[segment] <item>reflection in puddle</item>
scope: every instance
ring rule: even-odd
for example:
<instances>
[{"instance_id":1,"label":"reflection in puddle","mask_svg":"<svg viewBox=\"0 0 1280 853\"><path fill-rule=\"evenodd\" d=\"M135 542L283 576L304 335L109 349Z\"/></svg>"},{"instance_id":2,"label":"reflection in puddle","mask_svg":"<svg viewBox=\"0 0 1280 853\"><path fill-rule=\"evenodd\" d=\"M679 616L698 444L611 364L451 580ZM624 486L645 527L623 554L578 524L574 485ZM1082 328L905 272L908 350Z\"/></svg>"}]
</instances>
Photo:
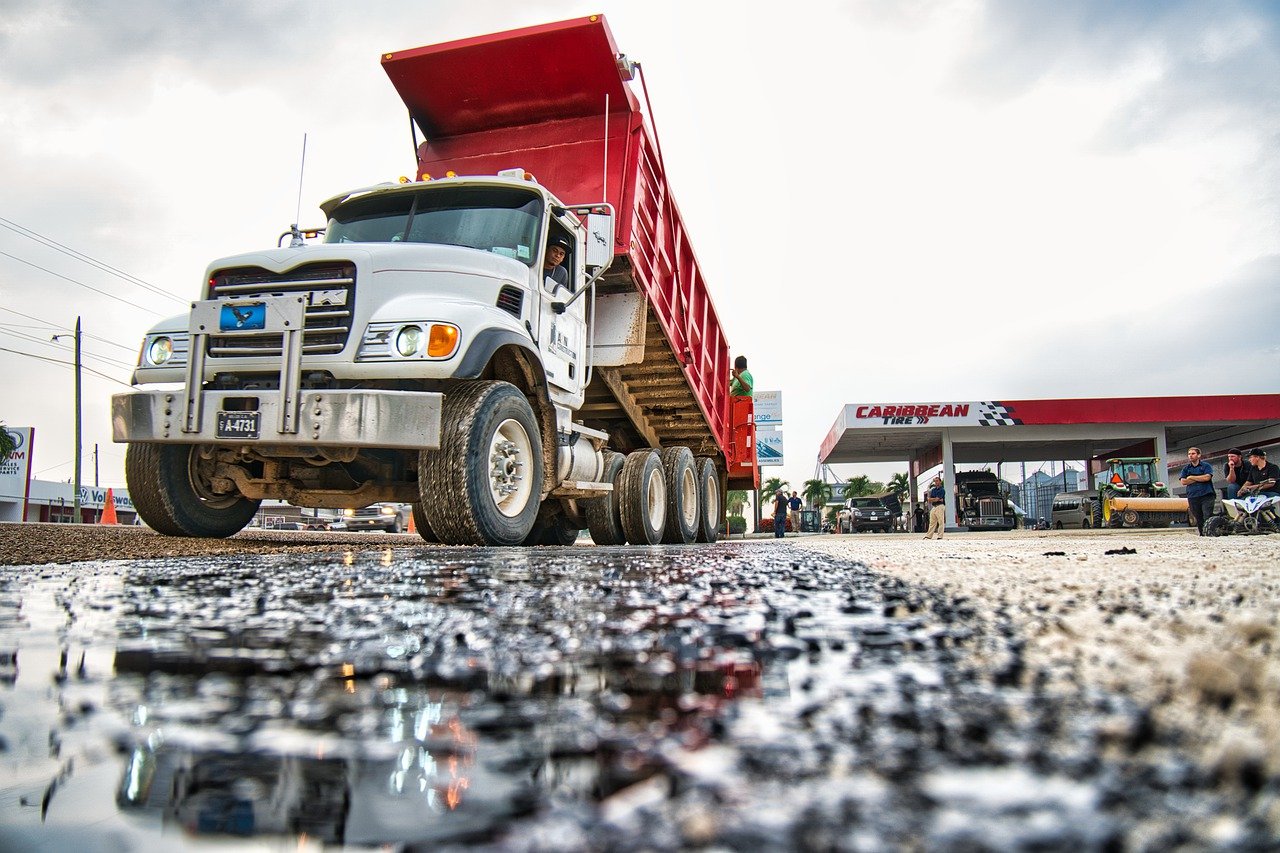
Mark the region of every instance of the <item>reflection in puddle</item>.
<instances>
[{"instance_id":1,"label":"reflection in puddle","mask_svg":"<svg viewBox=\"0 0 1280 853\"><path fill-rule=\"evenodd\" d=\"M862 636L894 639L861 655L899 655L915 627L881 618L877 591L858 566L790 563L785 552L720 546L712 549L449 549L321 555L308 564L295 555L129 564L114 568L117 596L99 615L112 618L110 678L100 680L102 706L116 723L86 730L113 741L121 752L111 794L81 778L46 796L52 821L69 821L73 791L130 819L132 830L197 838L263 836L355 845L465 843L496 840L514 822L557 803L606 804L613 815L650 782L665 790L694 764L687 757L740 736L763 743L784 730L797 705L834 690ZM770 745L744 766L768 769L778 754ZM58 626L37 619L30 634L51 637Z\"/></svg>"}]
</instances>

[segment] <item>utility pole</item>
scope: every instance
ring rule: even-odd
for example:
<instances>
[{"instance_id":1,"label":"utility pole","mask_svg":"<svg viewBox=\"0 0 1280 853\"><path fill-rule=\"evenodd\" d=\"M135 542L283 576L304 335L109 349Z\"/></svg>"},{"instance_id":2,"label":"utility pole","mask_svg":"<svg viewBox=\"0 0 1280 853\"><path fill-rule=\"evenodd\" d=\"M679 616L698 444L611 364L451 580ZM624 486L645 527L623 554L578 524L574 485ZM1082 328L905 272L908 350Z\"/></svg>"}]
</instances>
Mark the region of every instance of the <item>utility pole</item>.
<instances>
[{"instance_id":1,"label":"utility pole","mask_svg":"<svg viewBox=\"0 0 1280 853\"><path fill-rule=\"evenodd\" d=\"M75 328L74 363L75 376L74 381L74 427L75 445L73 495L73 523L82 523L80 494L82 467L81 450L82 446L81 417L81 379L82 371L81 344L82 338L81 317L77 316ZM55 341L67 335L53 335L51 339ZM95 485L96 483L96 451L95 453Z\"/></svg>"},{"instance_id":2,"label":"utility pole","mask_svg":"<svg viewBox=\"0 0 1280 853\"><path fill-rule=\"evenodd\" d=\"M82 373L81 344L82 338L81 317L77 316L75 331L75 378L74 382L75 392L75 452L74 477L74 517L77 524L82 523L81 508L82 441L82 400L81 377Z\"/></svg>"}]
</instances>

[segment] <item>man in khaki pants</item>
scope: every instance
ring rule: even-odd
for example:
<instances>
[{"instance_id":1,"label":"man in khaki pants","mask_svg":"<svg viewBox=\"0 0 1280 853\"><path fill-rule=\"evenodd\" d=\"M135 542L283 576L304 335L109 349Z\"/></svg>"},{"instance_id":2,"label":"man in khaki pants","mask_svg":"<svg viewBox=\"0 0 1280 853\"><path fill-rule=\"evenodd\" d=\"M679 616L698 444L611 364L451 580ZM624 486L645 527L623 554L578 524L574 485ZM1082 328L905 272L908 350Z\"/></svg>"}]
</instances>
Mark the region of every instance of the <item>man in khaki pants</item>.
<instances>
[{"instance_id":1,"label":"man in khaki pants","mask_svg":"<svg viewBox=\"0 0 1280 853\"><path fill-rule=\"evenodd\" d=\"M943 538L945 526L945 489L941 477L936 477L932 480L931 487L927 493L927 500L931 507L929 517L929 521L926 539Z\"/></svg>"}]
</instances>

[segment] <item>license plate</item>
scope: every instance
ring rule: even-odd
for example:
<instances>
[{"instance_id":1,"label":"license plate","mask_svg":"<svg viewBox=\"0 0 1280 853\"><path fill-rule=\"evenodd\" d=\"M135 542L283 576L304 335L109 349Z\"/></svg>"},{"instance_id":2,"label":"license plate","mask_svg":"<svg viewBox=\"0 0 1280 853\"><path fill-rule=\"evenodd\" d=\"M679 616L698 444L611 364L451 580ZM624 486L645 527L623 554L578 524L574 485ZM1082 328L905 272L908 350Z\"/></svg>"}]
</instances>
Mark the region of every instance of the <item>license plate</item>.
<instances>
[{"instance_id":1,"label":"license plate","mask_svg":"<svg viewBox=\"0 0 1280 853\"><path fill-rule=\"evenodd\" d=\"M231 439L258 439L260 430L260 412L228 411L219 411L217 418L216 437Z\"/></svg>"},{"instance_id":2,"label":"license plate","mask_svg":"<svg viewBox=\"0 0 1280 853\"><path fill-rule=\"evenodd\" d=\"M221 306L219 320L220 331L261 330L265 328L265 303L251 303L229 304Z\"/></svg>"}]
</instances>

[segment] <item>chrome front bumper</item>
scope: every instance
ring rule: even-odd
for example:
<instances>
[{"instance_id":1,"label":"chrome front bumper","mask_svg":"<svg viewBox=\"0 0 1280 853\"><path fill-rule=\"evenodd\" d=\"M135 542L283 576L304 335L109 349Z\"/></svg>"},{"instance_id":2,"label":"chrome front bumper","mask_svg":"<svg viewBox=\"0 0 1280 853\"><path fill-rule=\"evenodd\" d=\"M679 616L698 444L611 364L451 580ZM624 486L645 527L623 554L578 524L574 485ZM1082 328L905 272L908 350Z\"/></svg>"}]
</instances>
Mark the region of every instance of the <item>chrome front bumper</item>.
<instances>
[{"instance_id":1,"label":"chrome front bumper","mask_svg":"<svg viewBox=\"0 0 1280 853\"><path fill-rule=\"evenodd\" d=\"M282 431L280 392L204 391L190 424L185 420L185 394L179 390L140 392L112 396L113 440L117 442L202 443L233 445L317 445L401 449L434 449L440 446L442 393L374 390L354 391L297 391L297 416L293 432ZM257 438L216 436L216 412L226 409L226 398L234 398L234 409L242 409L246 398L256 397L261 427Z\"/></svg>"}]
</instances>

